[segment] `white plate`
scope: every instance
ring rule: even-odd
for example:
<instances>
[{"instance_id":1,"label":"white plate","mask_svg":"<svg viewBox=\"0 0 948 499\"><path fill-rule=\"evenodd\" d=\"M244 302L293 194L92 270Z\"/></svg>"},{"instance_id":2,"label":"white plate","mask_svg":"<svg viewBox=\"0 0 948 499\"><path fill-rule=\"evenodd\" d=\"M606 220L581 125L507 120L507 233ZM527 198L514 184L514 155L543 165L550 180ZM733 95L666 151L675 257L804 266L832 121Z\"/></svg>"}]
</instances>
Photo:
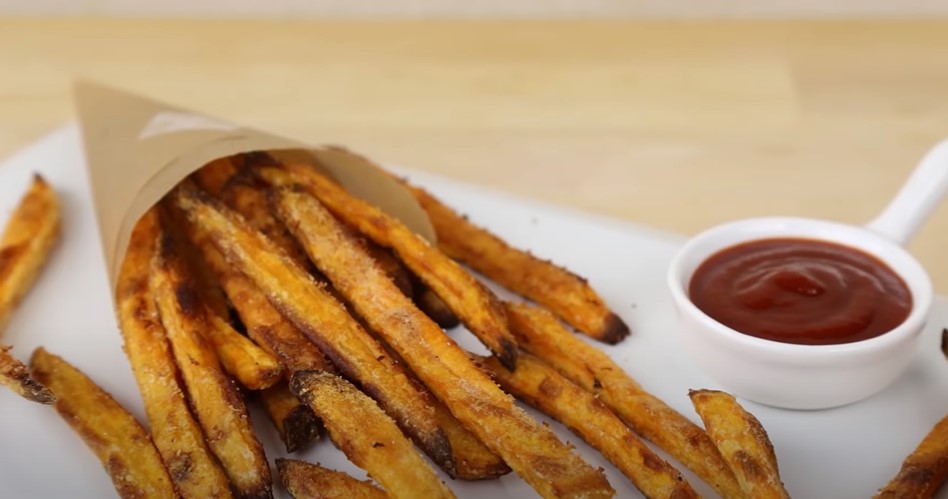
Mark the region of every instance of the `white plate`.
<instances>
[{"instance_id":1,"label":"white plate","mask_svg":"<svg viewBox=\"0 0 948 499\"><path fill-rule=\"evenodd\" d=\"M697 421L686 395L689 388L712 388L716 385L699 372L680 348L672 307L664 283L665 268L682 238L622 222L561 209L422 174L409 173L412 178L519 247L529 248L586 276L635 332L619 346L603 348L643 385L672 406ZM14 353L25 360L39 344L69 360L110 392L143 422L141 403L116 328L85 175L77 128L69 127L55 132L0 165L0 222L5 221L35 171L43 173L62 195L64 206L64 236L47 269L10 324L3 341L16 345ZM768 430L776 448L784 480L790 493L797 498L867 498L896 473L903 458L948 410L948 364L939 351L940 329L948 324L948 301L939 297L924 336L918 362L890 388L869 400L834 410L806 412L780 410L745 402ZM51 408L27 402L0 389L0 497L89 498L114 496L113 486L93 455ZM459 497L523 498L533 494L514 474L492 482L448 482ZM559 436L574 443L591 464L604 467L619 497L640 497L630 483L602 458L558 424L551 423ZM327 440L296 456L363 477ZM259 413L253 415L270 459L285 455L266 419ZM452 332L467 347L481 349L469 334ZM688 477L704 497L715 495L687 471Z\"/></svg>"}]
</instances>

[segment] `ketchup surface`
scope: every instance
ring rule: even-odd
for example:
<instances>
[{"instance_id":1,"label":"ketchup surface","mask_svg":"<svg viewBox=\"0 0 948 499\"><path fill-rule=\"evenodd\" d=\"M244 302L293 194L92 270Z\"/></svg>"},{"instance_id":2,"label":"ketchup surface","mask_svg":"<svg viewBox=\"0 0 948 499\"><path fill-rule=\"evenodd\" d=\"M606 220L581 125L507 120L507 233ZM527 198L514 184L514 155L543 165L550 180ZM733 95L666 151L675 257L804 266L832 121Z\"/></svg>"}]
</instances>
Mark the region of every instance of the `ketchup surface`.
<instances>
[{"instance_id":1,"label":"ketchup surface","mask_svg":"<svg viewBox=\"0 0 948 499\"><path fill-rule=\"evenodd\" d=\"M753 336L786 343L818 345L850 343L878 336L896 327L908 317L912 304L911 294L903 280L886 265L871 255L846 246L811 239L763 239L727 248L711 256L697 268L689 285L690 299L697 307L716 320L737 331Z\"/></svg>"}]
</instances>

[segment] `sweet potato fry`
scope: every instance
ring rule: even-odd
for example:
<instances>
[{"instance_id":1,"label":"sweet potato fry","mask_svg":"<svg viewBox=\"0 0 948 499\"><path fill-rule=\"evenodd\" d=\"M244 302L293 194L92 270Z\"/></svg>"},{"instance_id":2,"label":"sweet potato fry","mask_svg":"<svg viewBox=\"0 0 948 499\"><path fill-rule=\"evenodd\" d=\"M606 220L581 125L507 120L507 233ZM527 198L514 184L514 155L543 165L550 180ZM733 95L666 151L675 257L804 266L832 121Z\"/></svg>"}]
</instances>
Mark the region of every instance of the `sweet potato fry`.
<instances>
[{"instance_id":1,"label":"sweet potato fry","mask_svg":"<svg viewBox=\"0 0 948 499\"><path fill-rule=\"evenodd\" d=\"M159 454L147 432L140 423L106 392L85 375L59 357L39 348L32 354L31 369L34 377L49 388L57 397L54 406L64 420L85 442L97 456L108 473L119 496L125 498L152 498L161 499L178 496Z\"/></svg>"},{"instance_id":2,"label":"sweet potato fry","mask_svg":"<svg viewBox=\"0 0 948 499\"><path fill-rule=\"evenodd\" d=\"M419 203L429 216L437 235L439 248L451 257L462 262L508 289L542 305L584 334L610 344L616 344L628 335L630 330L621 318L609 309L605 302L592 288L585 279L549 261L540 259L528 252L512 247L499 237L469 221L467 217L460 215L423 189L403 182L411 191Z\"/></svg>"},{"instance_id":3,"label":"sweet potato fry","mask_svg":"<svg viewBox=\"0 0 948 499\"><path fill-rule=\"evenodd\" d=\"M177 188L177 204L187 213L193 225L202 227L226 260L252 280L274 306L329 357L342 374L358 382L398 423L402 429L440 466L451 476L457 475L449 441L435 419L432 396L415 385L379 344L350 316L346 308L315 282L313 278L258 231L253 230L241 217L189 185L185 184Z\"/></svg>"},{"instance_id":4,"label":"sweet potato fry","mask_svg":"<svg viewBox=\"0 0 948 499\"><path fill-rule=\"evenodd\" d=\"M255 393L277 430L288 454L303 449L311 442L319 437L321 430L321 425L315 415L309 407L299 401L286 384L281 383Z\"/></svg>"},{"instance_id":5,"label":"sweet potato fry","mask_svg":"<svg viewBox=\"0 0 948 499\"><path fill-rule=\"evenodd\" d=\"M382 270L405 295L411 298L414 293L414 287L412 281L412 276L402 263L388 250L369 241L363 241L367 251L377 262Z\"/></svg>"},{"instance_id":6,"label":"sweet potato fry","mask_svg":"<svg viewBox=\"0 0 948 499\"><path fill-rule=\"evenodd\" d=\"M153 209L145 214L133 229L126 254L119 273L116 295L119 323L124 342L124 350L129 360L142 397L153 440L178 491L184 498L231 498L228 479L205 444L203 431L193 417L182 389L178 382L178 371L152 296L149 290L149 271L159 232L158 213Z\"/></svg>"},{"instance_id":7,"label":"sweet potato fry","mask_svg":"<svg viewBox=\"0 0 948 499\"><path fill-rule=\"evenodd\" d=\"M772 498L789 498L780 478L775 451L766 431L757 418L743 408L729 393L713 390L690 390L689 396L696 411L704 423L706 431L732 470L746 497L763 499Z\"/></svg>"},{"instance_id":8,"label":"sweet potato fry","mask_svg":"<svg viewBox=\"0 0 948 499\"><path fill-rule=\"evenodd\" d=\"M238 158L235 156L229 156L214 160L203 166L192 174L191 177L202 189L216 196L220 195L228 181L239 172L238 164Z\"/></svg>"},{"instance_id":9,"label":"sweet potato fry","mask_svg":"<svg viewBox=\"0 0 948 499\"><path fill-rule=\"evenodd\" d=\"M214 352L201 333L207 326L205 310L197 300L193 287L186 281L174 239L165 234L159 237L158 248L151 263L150 286L163 324L167 332L177 365L185 384L191 405L205 433L208 445L218 458L239 496L248 498L271 497L271 477L262 446L254 434L244 401L236 387L224 373Z\"/></svg>"},{"instance_id":10,"label":"sweet potato fry","mask_svg":"<svg viewBox=\"0 0 948 499\"><path fill-rule=\"evenodd\" d=\"M39 175L35 175L32 184L19 203L0 238L0 334L4 330L13 311L32 286L58 238L60 222L60 208L55 192ZM31 379L27 368L9 352L10 347L0 346L0 383L28 400L47 404L53 402L53 395L40 384Z\"/></svg>"},{"instance_id":11,"label":"sweet potato fry","mask_svg":"<svg viewBox=\"0 0 948 499\"><path fill-rule=\"evenodd\" d=\"M291 187L274 190L274 211L300 241L316 265L376 333L382 336L438 398L493 451L503 458L507 464L542 495L548 497L610 497L615 493L601 472L593 469L556 438L550 429L540 425L515 405L512 398L497 387L436 324L421 312L399 291L357 241L313 196Z\"/></svg>"},{"instance_id":12,"label":"sweet potato fry","mask_svg":"<svg viewBox=\"0 0 948 499\"><path fill-rule=\"evenodd\" d=\"M342 221L379 245L392 249L404 264L442 299L475 336L507 367L512 369L516 366L517 344L508 330L503 307L495 295L456 263L393 217L389 216L376 207L349 194L340 186L307 165L290 164L281 169L269 167L258 168L254 171L275 186L299 184L318 199Z\"/></svg>"},{"instance_id":13,"label":"sweet potato fry","mask_svg":"<svg viewBox=\"0 0 948 499\"><path fill-rule=\"evenodd\" d=\"M723 497L742 497L742 491L736 479L712 441L702 429L659 399L647 392L602 351L585 343L566 329L553 315L543 309L529 305L507 303L507 309L510 329L517 337L522 348L543 360L573 382L597 396L638 434L657 445L708 483Z\"/></svg>"},{"instance_id":14,"label":"sweet potato fry","mask_svg":"<svg viewBox=\"0 0 948 499\"><path fill-rule=\"evenodd\" d=\"M479 359L480 365L508 392L559 421L599 451L625 475L647 498L698 498L697 494L676 469L654 453L613 413L594 395L569 381L551 367L532 355L521 353L516 371L511 372L505 368L493 357Z\"/></svg>"},{"instance_id":15,"label":"sweet potato fry","mask_svg":"<svg viewBox=\"0 0 948 499\"><path fill-rule=\"evenodd\" d=\"M319 465L296 460L277 458L276 466L284 485L294 499L388 499L388 495L369 481L360 481L347 474L325 468Z\"/></svg>"},{"instance_id":16,"label":"sweet potato fry","mask_svg":"<svg viewBox=\"0 0 948 499\"><path fill-rule=\"evenodd\" d=\"M273 385L282 377L283 369L277 358L259 347L250 340L233 329L228 322L208 309L205 313L208 324L201 332L213 347L224 370L232 375L244 386L252 390L260 390Z\"/></svg>"},{"instance_id":17,"label":"sweet potato fry","mask_svg":"<svg viewBox=\"0 0 948 499\"><path fill-rule=\"evenodd\" d=\"M456 315L447 306L443 300L429 288L420 283L419 284L414 294L414 301L417 307L421 310L438 325L444 329L451 329L458 326L460 322Z\"/></svg>"},{"instance_id":18,"label":"sweet potato fry","mask_svg":"<svg viewBox=\"0 0 948 499\"><path fill-rule=\"evenodd\" d=\"M376 402L339 376L319 371L301 371L293 374L291 381L291 390L321 418L333 443L356 465L365 470L386 489L391 497L402 498L445 498L454 496L389 416L380 409Z\"/></svg>"},{"instance_id":19,"label":"sweet potato fry","mask_svg":"<svg viewBox=\"0 0 948 499\"><path fill-rule=\"evenodd\" d=\"M875 497L879 499L920 499L933 497L948 477L948 415L936 424L922 440L913 452L905 458L898 473Z\"/></svg>"}]
</instances>

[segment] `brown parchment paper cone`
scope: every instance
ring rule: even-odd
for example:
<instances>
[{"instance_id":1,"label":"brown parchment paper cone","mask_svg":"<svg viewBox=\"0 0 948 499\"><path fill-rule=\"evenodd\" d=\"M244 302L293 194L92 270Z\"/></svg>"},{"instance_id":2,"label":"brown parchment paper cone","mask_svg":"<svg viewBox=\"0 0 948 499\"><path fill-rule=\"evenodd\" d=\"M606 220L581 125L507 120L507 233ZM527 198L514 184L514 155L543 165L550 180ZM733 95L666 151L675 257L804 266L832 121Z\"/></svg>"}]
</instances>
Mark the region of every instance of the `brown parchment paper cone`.
<instances>
[{"instance_id":1,"label":"brown parchment paper cone","mask_svg":"<svg viewBox=\"0 0 948 499\"><path fill-rule=\"evenodd\" d=\"M435 237L430 221L411 195L398 182L379 172L367 159L337 147L316 147L178 108L140 96L86 81L75 83L74 92L84 144L88 175L110 284L113 292L131 230L141 215L182 179L211 160L238 153L259 150L280 150L280 154L314 159L354 194L372 202L433 242Z\"/></svg>"}]
</instances>

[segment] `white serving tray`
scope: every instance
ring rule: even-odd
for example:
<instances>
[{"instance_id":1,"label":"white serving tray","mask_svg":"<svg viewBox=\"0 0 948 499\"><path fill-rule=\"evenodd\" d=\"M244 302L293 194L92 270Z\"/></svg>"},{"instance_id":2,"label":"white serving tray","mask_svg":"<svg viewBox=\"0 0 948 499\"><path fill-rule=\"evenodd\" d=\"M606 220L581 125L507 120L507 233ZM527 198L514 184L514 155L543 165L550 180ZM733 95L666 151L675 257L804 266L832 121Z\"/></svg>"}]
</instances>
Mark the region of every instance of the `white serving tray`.
<instances>
[{"instance_id":1,"label":"white serving tray","mask_svg":"<svg viewBox=\"0 0 948 499\"><path fill-rule=\"evenodd\" d=\"M697 422L686 393L689 388L716 388L716 384L696 369L680 346L673 309L663 280L668 262L683 238L632 224L551 206L424 174L403 171L415 181L514 244L559 263L588 278L635 332L617 347L599 345L646 388ZM13 318L2 342L15 344L14 354L26 361L34 348L41 345L79 367L144 422L141 402L117 331L86 178L78 130L71 125L44 138L0 164L0 223L5 221L35 172L41 172L61 194L64 206L63 240L37 284ZM868 498L898 471L901 460L948 410L948 364L939 350L940 330L948 324L948 300L938 297L915 365L889 388L873 398L843 408L808 412L781 410L743 402L765 425L774 443L787 490L796 498ZM111 482L92 453L51 408L24 401L6 390L0 390L0 498L94 498L115 496ZM536 495L513 474L496 481L467 483L445 479L459 497L523 498ZM631 484L599 455L557 423L551 422L558 436L573 443L591 464L604 468L619 497L641 497ZM325 439L296 457L365 476ZM286 454L262 413L252 413L270 459ZM483 352L474 338L460 328L452 332L462 345ZM686 470L686 476L703 496L714 497L714 493ZM275 486L279 496L286 496L281 486Z\"/></svg>"}]
</instances>

